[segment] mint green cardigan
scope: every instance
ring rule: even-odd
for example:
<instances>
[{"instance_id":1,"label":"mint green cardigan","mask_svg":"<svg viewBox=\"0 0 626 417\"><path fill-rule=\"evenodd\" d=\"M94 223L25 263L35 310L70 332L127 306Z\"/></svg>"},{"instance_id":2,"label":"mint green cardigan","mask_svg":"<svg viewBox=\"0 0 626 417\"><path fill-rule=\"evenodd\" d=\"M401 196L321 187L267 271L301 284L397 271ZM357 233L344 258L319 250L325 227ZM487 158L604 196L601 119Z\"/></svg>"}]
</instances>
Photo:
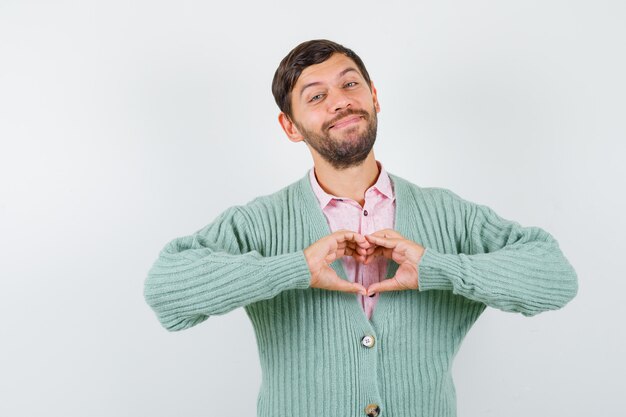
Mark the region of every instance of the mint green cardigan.
<instances>
[{"instance_id":1,"label":"mint green cardigan","mask_svg":"<svg viewBox=\"0 0 626 417\"><path fill-rule=\"evenodd\" d=\"M577 275L552 236L538 227L524 227L502 218L489 208L465 200L443 188L421 188L390 173L396 196L396 231L427 248L418 267L420 289L382 293L370 321L353 294L310 288L310 273L302 250L331 231L312 190L308 175L271 195L259 197L246 204L226 209L210 224L191 235L171 240L160 253L145 280L144 297L166 329L174 331L190 328L212 317L243 306L255 330L263 379L257 401L258 417L299 417L314 416L349 417L366 416L366 406L377 406L382 417L447 417L456 415L456 398L452 375L452 362L466 334L487 306L528 316L563 307L577 294ZM341 278L348 279L339 259L331 265ZM398 265L389 260L387 277L393 277Z\"/></svg>"}]
</instances>

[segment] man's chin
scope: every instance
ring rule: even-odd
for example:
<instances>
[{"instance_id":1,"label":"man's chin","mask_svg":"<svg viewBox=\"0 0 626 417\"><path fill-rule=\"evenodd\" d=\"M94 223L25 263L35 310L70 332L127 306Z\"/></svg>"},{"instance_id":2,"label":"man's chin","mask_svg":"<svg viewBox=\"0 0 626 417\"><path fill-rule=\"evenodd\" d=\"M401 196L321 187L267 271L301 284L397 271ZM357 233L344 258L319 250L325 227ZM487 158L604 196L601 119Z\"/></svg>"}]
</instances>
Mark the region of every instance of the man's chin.
<instances>
[{"instance_id":1,"label":"man's chin","mask_svg":"<svg viewBox=\"0 0 626 417\"><path fill-rule=\"evenodd\" d=\"M354 141L357 140L362 140L364 135L367 133L365 129L358 126L352 126L347 128L336 130L338 131L333 131L333 129L330 129L329 134L332 140L339 140L341 141L346 140Z\"/></svg>"}]
</instances>

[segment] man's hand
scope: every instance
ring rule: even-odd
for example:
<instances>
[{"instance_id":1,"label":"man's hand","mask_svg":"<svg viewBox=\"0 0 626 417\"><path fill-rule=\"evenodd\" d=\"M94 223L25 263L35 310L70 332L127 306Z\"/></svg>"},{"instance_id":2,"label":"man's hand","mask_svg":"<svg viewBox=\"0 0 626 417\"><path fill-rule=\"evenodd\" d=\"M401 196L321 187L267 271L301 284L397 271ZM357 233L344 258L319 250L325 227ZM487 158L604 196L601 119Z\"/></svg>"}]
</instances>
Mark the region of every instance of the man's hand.
<instances>
[{"instance_id":1,"label":"man's hand","mask_svg":"<svg viewBox=\"0 0 626 417\"><path fill-rule=\"evenodd\" d=\"M361 284L347 281L339 277L329 265L334 261L344 256L353 256L357 262L365 262L367 254L367 249L372 246L362 235L348 230L339 230L319 240L304 250L304 254L308 264L311 275L311 287L316 288L341 291L366 295L366 289Z\"/></svg>"},{"instance_id":2,"label":"man's hand","mask_svg":"<svg viewBox=\"0 0 626 417\"><path fill-rule=\"evenodd\" d=\"M363 263L368 264L377 256L383 256L396 262L399 266L394 277L370 285L367 290L367 295L372 296L377 293L400 290L415 289L419 289L418 271L417 267L425 250L423 246L405 238L395 231L391 229L384 229L364 237L372 244L366 251L366 256Z\"/></svg>"}]
</instances>

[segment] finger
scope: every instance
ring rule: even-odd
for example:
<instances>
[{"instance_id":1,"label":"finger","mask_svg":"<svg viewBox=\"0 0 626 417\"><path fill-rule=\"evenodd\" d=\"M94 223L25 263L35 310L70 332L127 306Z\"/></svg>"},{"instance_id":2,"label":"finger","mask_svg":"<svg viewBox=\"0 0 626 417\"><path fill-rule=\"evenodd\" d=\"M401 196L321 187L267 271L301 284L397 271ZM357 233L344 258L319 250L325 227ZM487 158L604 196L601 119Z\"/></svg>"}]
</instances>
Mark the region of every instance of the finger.
<instances>
[{"instance_id":1,"label":"finger","mask_svg":"<svg viewBox=\"0 0 626 417\"><path fill-rule=\"evenodd\" d=\"M358 247L356 243L348 241L344 241L346 242L342 242L338 243L337 248L338 252L339 250L343 251L347 249L351 249L351 250L355 251L357 247Z\"/></svg>"},{"instance_id":2,"label":"finger","mask_svg":"<svg viewBox=\"0 0 626 417\"><path fill-rule=\"evenodd\" d=\"M373 244L366 240L366 243L360 243L355 247L365 250L369 249L374 246Z\"/></svg>"},{"instance_id":3,"label":"finger","mask_svg":"<svg viewBox=\"0 0 626 417\"><path fill-rule=\"evenodd\" d=\"M392 250L385 248L381 246L375 246L371 252L366 255L365 264L368 264L372 262L378 257L382 256L384 257L391 258L391 256Z\"/></svg>"},{"instance_id":4,"label":"finger","mask_svg":"<svg viewBox=\"0 0 626 417\"><path fill-rule=\"evenodd\" d=\"M378 293L393 291L404 290L405 288L400 285L394 276L393 278L387 279L370 285L367 290L367 295L371 297Z\"/></svg>"},{"instance_id":5,"label":"finger","mask_svg":"<svg viewBox=\"0 0 626 417\"><path fill-rule=\"evenodd\" d=\"M387 257L385 258L391 259L391 257L384 256L381 252L381 254L376 254L372 256L368 256L364 259L363 263L366 265L369 265L375 261L376 259L377 258L382 256L383 257Z\"/></svg>"},{"instance_id":6,"label":"finger","mask_svg":"<svg viewBox=\"0 0 626 417\"><path fill-rule=\"evenodd\" d=\"M367 291L364 286L358 283L350 282L347 281L338 277L338 279L333 283L332 288L327 289L333 290L364 295L366 295Z\"/></svg>"},{"instance_id":7,"label":"finger","mask_svg":"<svg viewBox=\"0 0 626 417\"><path fill-rule=\"evenodd\" d=\"M374 247L366 249L359 246L357 246L354 251L361 255L367 255L369 251L370 253L373 252L374 248Z\"/></svg>"},{"instance_id":8,"label":"finger","mask_svg":"<svg viewBox=\"0 0 626 417\"><path fill-rule=\"evenodd\" d=\"M369 264L375 260L375 258L376 258L383 255L382 252L382 248L378 248L378 249L374 251L370 254L367 254L365 257L364 264L368 265Z\"/></svg>"},{"instance_id":9,"label":"finger","mask_svg":"<svg viewBox=\"0 0 626 417\"><path fill-rule=\"evenodd\" d=\"M360 247L364 249L366 249L372 246L370 242L364 237L366 236L356 233L354 233L354 238L352 242L355 246L356 247Z\"/></svg>"},{"instance_id":10,"label":"finger","mask_svg":"<svg viewBox=\"0 0 626 417\"><path fill-rule=\"evenodd\" d=\"M362 249L359 245L354 242L346 242L346 247L348 247L355 251L359 249L365 250L366 249Z\"/></svg>"},{"instance_id":11,"label":"finger","mask_svg":"<svg viewBox=\"0 0 626 417\"><path fill-rule=\"evenodd\" d=\"M353 240L355 239L355 235L359 234L351 230L345 229L340 229L333 233L338 242L339 241Z\"/></svg>"},{"instance_id":12,"label":"finger","mask_svg":"<svg viewBox=\"0 0 626 417\"><path fill-rule=\"evenodd\" d=\"M347 230L342 230L338 231L333 234L337 243L340 244L346 243L352 241L356 241L363 240L363 239L362 235L358 235L357 233Z\"/></svg>"},{"instance_id":13,"label":"finger","mask_svg":"<svg viewBox=\"0 0 626 417\"><path fill-rule=\"evenodd\" d=\"M364 263L365 261L367 256L365 254L361 254L357 252L354 252L351 256L359 263Z\"/></svg>"},{"instance_id":14,"label":"finger","mask_svg":"<svg viewBox=\"0 0 626 417\"><path fill-rule=\"evenodd\" d=\"M339 245L339 248L337 252L343 254L341 255L345 255L352 256L353 254L366 255L368 250L357 245L353 242L344 245L343 244Z\"/></svg>"},{"instance_id":15,"label":"finger","mask_svg":"<svg viewBox=\"0 0 626 417\"><path fill-rule=\"evenodd\" d=\"M349 242L362 247L367 248L371 246L370 241L369 243L362 234L345 229L343 229L334 233L338 234L336 238L338 242L344 241L348 243Z\"/></svg>"},{"instance_id":16,"label":"finger","mask_svg":"<svg viewBox=\"0 0 626 417\"><path fill-rule=\"evenodd\" d=\"M391 229L385 229L385 234L389 237L400 239L402 239L404 238L400 233L395 230Z\"/></svg>"},{"instance_id":17,"label":"finger","mask_svg":"<svg viewBox=\"0 0 626 417\"><path fill-rule=\"evenodd\" d=\"M365 263L366 257L364 255L360 255L355 253L351 256L359 263Z\"/></svg>"},{"instance_id":18,"label":"finger","mask_svg":"<svg viewBox=\"0 0 626 417\"><path fill-rule=\"evenodd\" d=\"M370 235L375 236L386 238L397 239L404 239L404 236L392 229L382 229L370 234Z\"/></svg>"},{"instance_id":19,"label":"finger","mask_svg":"<svg viewBox=\"0 0 626 417\"><path fill-rule=\"evenodd\" d=\"M395 238L387 238L379 236L371 235L366 235L366 237L370 242L375 244L379 246L382 246L386 248L392 248L396 247L396 246L400 240Z\"/></svg>"}]
</instances>

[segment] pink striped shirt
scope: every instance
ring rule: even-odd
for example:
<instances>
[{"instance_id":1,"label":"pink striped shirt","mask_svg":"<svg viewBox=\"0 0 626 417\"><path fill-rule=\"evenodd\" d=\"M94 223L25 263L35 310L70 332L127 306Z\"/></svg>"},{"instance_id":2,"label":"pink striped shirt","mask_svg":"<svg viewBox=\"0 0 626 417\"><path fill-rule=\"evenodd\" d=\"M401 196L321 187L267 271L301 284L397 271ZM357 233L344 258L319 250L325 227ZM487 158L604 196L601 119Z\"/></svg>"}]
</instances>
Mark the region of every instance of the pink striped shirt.
<instances>
[{"instance_id":1,"label":"pink striped shirt","mask_svg":"<svg viewBox=\"0 0 626 417\"><path fill-rule=\"evenodd\" d=\"M339 197L328 194L321 187L318 182L313 168L309 171L311 184L315 194L326 217L332 232L342 229L347 229L364 235L373 233L379 230L388 228L393 229L395 217L395 199L393 187L388 175L380 162L376 161L379 168L379 175L375 184L366 190L364 198L364 207L354 200L346 197ZM344 257L342 261L348 279L354 282L359 282L366 288L371 284L385 279L387 259L379 256L376 261L366 265L358 263L351 257ZM369 320L379 297L378 293L373 297L357 295L358 300Z\"/></svg>"}]
</instances>

